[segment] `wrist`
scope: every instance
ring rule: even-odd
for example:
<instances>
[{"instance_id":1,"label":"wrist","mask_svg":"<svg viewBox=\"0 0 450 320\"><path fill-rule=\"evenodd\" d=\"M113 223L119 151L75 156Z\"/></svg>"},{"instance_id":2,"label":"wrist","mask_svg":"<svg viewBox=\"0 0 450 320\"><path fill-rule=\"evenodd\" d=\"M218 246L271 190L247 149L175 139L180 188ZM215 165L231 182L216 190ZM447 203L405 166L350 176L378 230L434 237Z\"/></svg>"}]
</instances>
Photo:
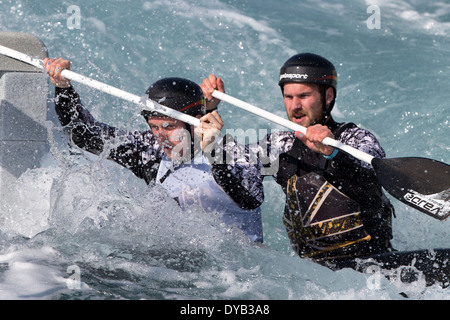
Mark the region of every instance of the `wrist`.
<instances>
[{"instance_id":1,"label":"wrist","mask_svg":"<svg viewBox=\"0 0 450 320\"><path fill-rule=\"evenodd\" d=\"M206 109L206 113L210 113L218 109L218 107L216 106L212 108L207 109L209 108Z\"/></svg>"},{"instance_id":2,"label":"wrist","mask_svg":"<svg viewBox=\"0 0 450 320\"><path fill-rule=\"evenodd\" d=\"M322 154L324 155L322 155L325 159L330 160L334 158L338 153L339 150L338 149L334 149L332 153L329 155Z\"/></svg>"},{"instance_id":3,"label":"wrist","mask_svg":"<svg viewBox=\"0 0 450 320\"><path fill-rule=\"evenodd\" d=\"M73 87L69 84L69 86L65 87L55 86L55 92L67 92L71 90L72 90Z\"/></svg>"}]
</instances>

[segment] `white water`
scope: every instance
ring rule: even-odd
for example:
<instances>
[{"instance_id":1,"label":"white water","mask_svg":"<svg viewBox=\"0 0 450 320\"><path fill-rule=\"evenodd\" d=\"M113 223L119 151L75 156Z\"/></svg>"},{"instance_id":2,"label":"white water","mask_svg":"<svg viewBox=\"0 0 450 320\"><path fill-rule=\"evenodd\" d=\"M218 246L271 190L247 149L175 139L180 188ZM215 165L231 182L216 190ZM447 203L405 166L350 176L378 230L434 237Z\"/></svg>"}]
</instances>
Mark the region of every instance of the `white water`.
<instances>
[{"instance_id":1,"label":"white water","mask_svg":"<svg viewBox=\"0 0 450 320\"><path fill-rule=\"evenodd\" d=\"M338 121L352 121L369 129L378 136L389 157L423 156L449 163L449 59L450 6L446 2L423 3L419 1L303 1L198 1L194 4L186 1L50 1L0 1L0 30L32 33L43 40L52 56L64 56L72 61L73 70L136 94L142 94L149 84L162 77L181 76L199 82L211 72L223 76L229 94L285 117L277 80L278 67L292 54L302 51L312 51L328 57L337 66L340 80L335 116ZM195 298L208 299L402 299L401 291L416 299L450 299L449 291L438 286L426 287L422 280L409 285L348 270L334 272L295 256L290 248L281 218L284 207L282 192L272 180L265 180L266 202L263 207L265 245L260 247L248 242L240 232L228 228L212 215L197 208L183 214L164 191L145 184L126 170L104 159L69 148L51 109L47 126L52 149L40 168L25 172L2 198L0 209L0 299L72 299L76 298L173 299ZM449 247L448 222L440 222L392 200L398 212L394 224L394 246L400 250L427 249ZM84 102L99 120L123 127L145 127L134 106L82 86L76 86ZM227 129L270 129L279 127L223 103L220 108ZM367 6L377 4L381 11L381 30L367 28ZM77 4L81 13L80 29L68 29L66 8ZM80 267L79 285L72 287L67 269L72 266Z\"/></svg>"}]
</instances>

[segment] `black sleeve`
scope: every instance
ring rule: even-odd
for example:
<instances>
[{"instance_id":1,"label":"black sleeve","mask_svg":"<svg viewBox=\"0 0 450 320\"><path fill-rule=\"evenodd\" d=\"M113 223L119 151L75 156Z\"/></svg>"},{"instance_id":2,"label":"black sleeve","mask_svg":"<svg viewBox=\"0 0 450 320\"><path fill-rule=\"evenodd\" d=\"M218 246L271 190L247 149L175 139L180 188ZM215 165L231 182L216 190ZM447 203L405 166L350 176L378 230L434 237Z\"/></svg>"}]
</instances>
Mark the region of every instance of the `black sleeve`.
<instances>
[{"instance_id":1,"label":"black sleeve","mask_svg":"<svg viewBox=\"0 0 450 320\"><path fill-rule=\"evenodd\" d=\"M70 134L73 141L77 146L85 150L98 155L103 152L105 140L109 140L115 137L118 130L115 128L96 121L89 111L84 108L78 94L72 87L66 88L61 88L55 87L55 108L59 121L66 130L66 132Z\"/></svg>"},{"instance_id":2,"label":"black sleeve","mask_svg":"<svg viewBox=\"0 0 450 320\"><path fill-rule=\"evenodd\" d=\"M250 153L248 149L236 143L231 136L226 135L223 140L223 147L215 151L217 160L212 165L212 172L215 180L223 189L238 205L244 209L254 209L260 206L264 200L264 195L262 179L260 174L259 163L255 158L250 157Z\"/></svg>"},{"instance_id":3,"label":"black sleeve","mask_svg":"<svg viewBox=\"0 0 450 320\"><path fill-rule=\"evenodd\" d=\"M56 113L60 122L70 136L73 142L79 147L87 151L98 155L104 152L108 152L108 158L129 169L137 176L143 179L148 183L155 178L160 158L156 149L155 151L155 140L153 134L149 131L143 133L139 132L128 133L103 123L96 121L89 111L85 109L77 92L71 87L67 88L55 88L55 107Z\"/></svg>"}]
</instances>

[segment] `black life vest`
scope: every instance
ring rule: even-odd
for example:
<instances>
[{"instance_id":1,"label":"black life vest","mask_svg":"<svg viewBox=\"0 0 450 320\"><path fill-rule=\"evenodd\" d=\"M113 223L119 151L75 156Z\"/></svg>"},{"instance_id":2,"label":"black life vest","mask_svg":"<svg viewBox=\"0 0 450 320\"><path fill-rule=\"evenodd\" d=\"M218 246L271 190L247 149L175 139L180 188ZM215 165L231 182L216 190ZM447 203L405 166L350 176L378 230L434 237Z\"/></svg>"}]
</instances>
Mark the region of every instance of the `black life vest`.
<instances>
[{"instance_id":1,"label":"black life vest","mask_svg":"<svg viewBox=\"0 0 450 320\"><path fill-rule=\"evenodd\" d=\"M293 248L299 256L318 260L332 258L363 255L369 252L379 252L385 250L391 237L391 207L387 208L382 200L384 196L373 172L352 166L335 168L332 163L321 155L310 150L297 138L289 152L280 155L280 167L275 179L282 187L286 195L286 203L283 221ZM330 128L337 139L344 130L355 125L351 123L339 124L333 122Z\"/></svg>"}]
</instances>

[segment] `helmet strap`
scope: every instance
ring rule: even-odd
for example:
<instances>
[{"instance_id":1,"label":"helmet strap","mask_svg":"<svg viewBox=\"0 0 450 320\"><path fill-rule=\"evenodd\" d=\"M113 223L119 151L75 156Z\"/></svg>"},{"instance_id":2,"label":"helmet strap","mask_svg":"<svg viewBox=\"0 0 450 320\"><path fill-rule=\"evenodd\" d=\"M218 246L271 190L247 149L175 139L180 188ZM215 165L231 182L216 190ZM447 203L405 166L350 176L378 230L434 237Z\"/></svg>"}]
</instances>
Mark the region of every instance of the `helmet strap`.
<instances>
[{"instance_id":1,"label":"helmet strap","mask_svg":"<svg viewBox=\"0 0 450 320\"><path fill-rule=\"evenodd\" d=\"M330 112L328 107L327 109L326 97L327 87L326 85L321 85L321 94L323 113L322 120L322 124L325 124L328 120L330 116Z\"/></svg>"},{"instance_id":2,"label":"helmet strap","mask_svg":"<svg viewBox=\"0 0 450 320\"><path fill-rule=\"evenodd\" d=\"M194 134L192 130L192 126L190 124L186 123L185 122L185 127L187 131L188 133L189 131L191 143L190 144L191 156L191 160L194 159L196 153L195 150L196 147L194 141L195 139Z\"/></svg>"}]
</instances>

